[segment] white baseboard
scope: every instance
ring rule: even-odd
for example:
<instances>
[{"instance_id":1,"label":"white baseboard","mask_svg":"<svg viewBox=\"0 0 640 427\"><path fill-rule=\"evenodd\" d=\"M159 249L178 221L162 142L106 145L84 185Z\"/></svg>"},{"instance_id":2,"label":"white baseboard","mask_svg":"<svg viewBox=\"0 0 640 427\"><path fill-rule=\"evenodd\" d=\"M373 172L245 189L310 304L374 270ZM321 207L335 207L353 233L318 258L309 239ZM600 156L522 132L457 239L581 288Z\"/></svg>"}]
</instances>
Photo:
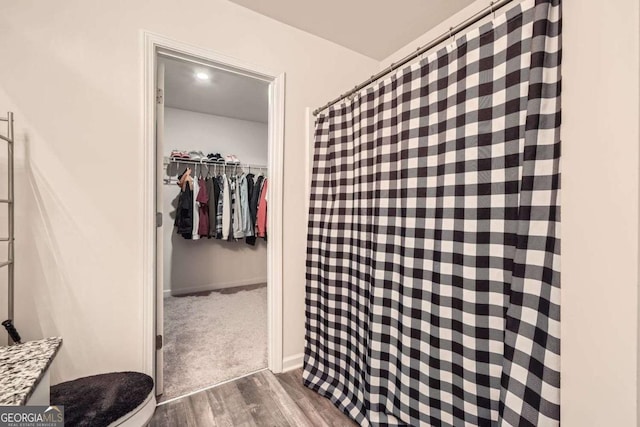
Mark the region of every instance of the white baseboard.
<instances>
[{"instance_id":1,"label":"white baseboard","mask_svg":"<svg viewBox=\"0 0 640 427\"><path fill-rule=\"evenodd\" d=\"M303 367L304 353L300 353L294 355L283 358L283 372L286 372L299 368Z\"/></svg>"},{"instance_id":2,"label":"white baseboard","mask_svg":"<svg viewBox=\"0 0 640 427\"><path fill-rule=\"evenodd\" d=\"M165 296L176 295L180 295L192 293L210 291L223 289L241 286L254 285L254 284L267 283L267 278L254 278L237 281L217 283L177 289L164 289L163 294Z\"/></svg>"}]
</instances>

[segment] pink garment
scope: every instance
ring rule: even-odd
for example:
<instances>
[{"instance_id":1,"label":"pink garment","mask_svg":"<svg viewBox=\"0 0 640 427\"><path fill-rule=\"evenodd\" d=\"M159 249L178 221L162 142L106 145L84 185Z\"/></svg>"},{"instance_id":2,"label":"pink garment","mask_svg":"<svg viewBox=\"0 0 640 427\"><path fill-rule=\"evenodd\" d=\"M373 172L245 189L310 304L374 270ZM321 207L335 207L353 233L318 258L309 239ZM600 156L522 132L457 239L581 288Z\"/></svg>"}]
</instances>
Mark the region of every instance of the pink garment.
<instances>
[{"instance_id":1,"label":"pink garment","mask_svg":"<svg viewBox=\"0 0 640 427\"><path fill-rule=\"evenodd\" d=\"M268 181L266 178L263 183L258 206L256 225L257 233L257 237L266 237L267 229L267 189Z\"/></svg>"},{"instance_id":2,"label":"pink garment","mask_svg":"<svg viewBox=\"0 0 640 427\"><path fill-rule=\"evenodd\" d=\"M198 183L199 185L199 189L196 200L198 203L199 218L198 231L198 235L204 237L208 236L209 232L209 212L208 207L209 197L207 192L206 187L205 179L200 178Z\"/></svg>"}]
</instances>

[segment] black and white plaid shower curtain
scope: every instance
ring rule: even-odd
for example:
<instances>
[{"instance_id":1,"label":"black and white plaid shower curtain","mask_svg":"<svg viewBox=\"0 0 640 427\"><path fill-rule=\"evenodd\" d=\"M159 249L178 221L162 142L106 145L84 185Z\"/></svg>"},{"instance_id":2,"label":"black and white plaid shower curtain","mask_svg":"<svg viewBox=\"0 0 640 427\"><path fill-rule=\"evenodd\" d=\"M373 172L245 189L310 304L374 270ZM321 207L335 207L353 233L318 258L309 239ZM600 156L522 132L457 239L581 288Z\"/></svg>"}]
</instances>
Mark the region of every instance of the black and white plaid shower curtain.
<instances>
[{"instance_id":1,"label":"black and white plaid shower curtain","mask_svg":"<svg viewBox=\"0 0 640 427\"><path fill-rule=\"evenodd\" d=\"M384 426L389 425L491 425L534 426L559 424L560 384L560 340L559 205L561 14L559 0L525 0L513 9L430 56L387 77L384 81L320 115L317 120L307 256L306 346L303 378L306 385L327 397L362 425Z\"/></svg>"}]
</instances>

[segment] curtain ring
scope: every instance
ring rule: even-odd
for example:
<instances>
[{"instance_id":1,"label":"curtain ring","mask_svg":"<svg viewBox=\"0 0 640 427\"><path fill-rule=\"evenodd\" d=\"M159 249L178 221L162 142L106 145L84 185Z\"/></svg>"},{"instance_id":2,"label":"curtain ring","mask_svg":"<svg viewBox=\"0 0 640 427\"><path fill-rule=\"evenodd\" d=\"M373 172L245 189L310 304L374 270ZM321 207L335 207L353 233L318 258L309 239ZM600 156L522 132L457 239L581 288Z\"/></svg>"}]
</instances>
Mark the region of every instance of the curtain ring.
<instances>
[{"instance_id":1,"label":"curtain ring","mask_svg":"<svg viewBox=\"0 0 640 427\"><path fill-rule=\"evenodd\" d=\"M425 59L426 51L426 49L419 54L419 60L422 61ZM418 47L417 51L419 52L419 51L423 49L423 47Z\"/></svg>"},{"instance_id":2,"label":"curtain ring","mask_svg":"<svg viewBox=\"0 0 640 427\"><path fill-rule=\"evenodd\" d=\"M450 42L456 41L455 40L455 36L453 32L454 27L450 27L449 31L450 35Z\"/></svg>"},{"instance_id":3,"label":"curtain ring","mask_svg":"<svg viewBox=\"0 0 640 427\"><path fill-rule=\"evenodd\" d=\"M358 87L356 84L348 97L350 101L353 101L355 99L356 95L356 92Z\"/></svg>"},{"instance_id":4,"label":"curtain ring","mask_svg":"<svg viewBox=\"0 0 640 427\"><path fill-rule=\"evenodd\" d=\"M494 19L496 18L495 14L494 5L494 1L492 0L490 3L490 10L493 16L493 20Z\"/></svg>"}]
</instances>

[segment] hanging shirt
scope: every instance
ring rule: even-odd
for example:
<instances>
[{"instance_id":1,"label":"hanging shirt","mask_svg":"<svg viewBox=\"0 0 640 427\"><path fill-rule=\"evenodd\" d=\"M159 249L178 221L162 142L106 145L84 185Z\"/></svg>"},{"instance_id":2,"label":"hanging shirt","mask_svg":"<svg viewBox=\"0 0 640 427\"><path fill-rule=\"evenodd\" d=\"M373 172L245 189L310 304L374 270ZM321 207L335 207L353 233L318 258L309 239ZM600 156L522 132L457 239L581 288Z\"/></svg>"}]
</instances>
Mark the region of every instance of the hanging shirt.
<instances>
[{"instance_id":1,"label":"hanging shirt","mask_svg":"<svg viewBox=\"0 0 640 427\"><path fill-rule=\"evenodd\" d=\"M198 203L199 207L199 220L198 233L200 237L207 237L209 233L209 199L206 182L204 178L199 178L199 191L196 199Z\"/></svg>"},{"instance_id":2,"label":"hanging shirt","mask_svg":"<svg viewBox=\"0 0 640 427\"><path fill-rule=\"evenodd\" d=\"M194 193L193 202L193 215L192 238L194 240L199 240L199 235L198 233L199 229L199 208L197 200L197 196L199 193L199 186L198 179L194 177L193 182L193 195Z\"/></svg>"},{"instance_id":3,"label":"hanging shirt","mask_svg":"<svg viewBox=\"0 0 640 427\"><path fill-rule=\"evenodd\" d=\"M240 205L242 213L242 227L243 233L245 237L254 235L253 226L249 210L249 191L248 186L249 176L242 174L239 179Z\"/></svg>"},{"instance_id":4,"label":"hanging shirt","mask_svg":"<svg viewBox=\"0 0 640 427\"><path fill-rule=\"evenodd\" d=\"M222 175L224 185L223 190L224 194L222 206L223 207L222 216L222 240L228 240L230 236L231 224L232 219L231 214L231 195L229 181L226 176L226 174Z\"/></svg>"},{"instance_id":5,"label":"hanging shirt","mask_svg":"<svg viewBox=\"0 0 640 427\"><path fill-rule=\"evenodd\" d=\"M255 176L251 173L246 175L247 189L247 201L248 211L249 231L245 229L245 240L247 244L254 245L255 243L255 220L251 213L251 204L254 188L255 181L254 180Z\"/></svg>"},{"instance_id":6,"label":"hanging shirt","mask_svg":"<svg viewBox=\"0 0 640 427\"><path fill-rule=\"evenodd\" d=\"M209 200L208 203L208 215L209 223L208 238L216 238L216 229L218 201L218 193L217 189L216 180L214 177L206 178L206 187Z\"/></svg>"},{"instance_id":7,"label":"hanging shirt","mask_svg":"<svg viewBox=\"0 0 640 427\"><path fill-rule=\"evenodd\" d=\"M242 211L240 203L240 198L239 177L233 176L230 180L231 194L232 202L232 235L233 239L244 238L243 229Z\"/></svg>"},{"instance_id":8,"label":"hanging shirt","mask_svg":"<svg viewBox=\"0 0 640 427\"><path fill-rule=\"evenodd\" d=\"M249 236L245 238L247 244L254 246L256 241L256 232L257 212L257 208L259 200L262 183L265 176L259 175L256 180L253 186L251 193L251 197L249 205L249 209L254 232L252 236Z\"/></svg>"},{"instance_id":9,"label":"hanging shirt","mask_svg":"<svg viewBox=\"0 0 640 427\"><path fill-rule=\"evenodd\" d=\"M215 178L215 182L218 193L218 200L216 214L216 239L223 239L223 222L224 200L224 183L225 179L221 174Z\"/></svg>"},{"instance_id":10,"label":"hanging shirt","mask_svg":"<svg viewBox=\"0 0 640 427\"><path fill-rule=\"evenodd\" d=\"M236 190L236 209L238 212L236 215L237 222L234 226L234 237L238 239L243 238L247 235L248 221L248 213L247 186L246 174L243 174L237 177Z\"/></svg>"},{"instance_id":11,"label":"hanging shirt","mask_svg":"<svg viewBox=\"0 0 640 427\"><path fill-rule=\"evenodd\" d=\"M257 209L260 196L260 193L264 177L263 175L260 175L255 182L251 197L250 204L249 209L250 207L250 214L254 225L256 224L257 218Z\"/></svg>"},{"instance_id":12,"label":"hanging shirt","mask_svg":"<svg viewBox=\"0 0 640 427\"><path fill-rule=\"evenodd\" d=\"M184 237L186 239L191 239L192 235L193 219L193 192L188 181L187 180L182 188L179 196L175 220L174 224L177 228L177 233Z\"/></svg>"},{"instance_id":13,"label":"hanging shirt","mask_svg":"<svg viewBox=\"0 0 640 427\"><path fill-rule=\"evenodd\" d=\"M257 220L256 224L257 234L258 237L266 237L267 233L267 202L268 180L264 179L262 186L259 203L258 202Z\"/></svg>"}]
</instances>

